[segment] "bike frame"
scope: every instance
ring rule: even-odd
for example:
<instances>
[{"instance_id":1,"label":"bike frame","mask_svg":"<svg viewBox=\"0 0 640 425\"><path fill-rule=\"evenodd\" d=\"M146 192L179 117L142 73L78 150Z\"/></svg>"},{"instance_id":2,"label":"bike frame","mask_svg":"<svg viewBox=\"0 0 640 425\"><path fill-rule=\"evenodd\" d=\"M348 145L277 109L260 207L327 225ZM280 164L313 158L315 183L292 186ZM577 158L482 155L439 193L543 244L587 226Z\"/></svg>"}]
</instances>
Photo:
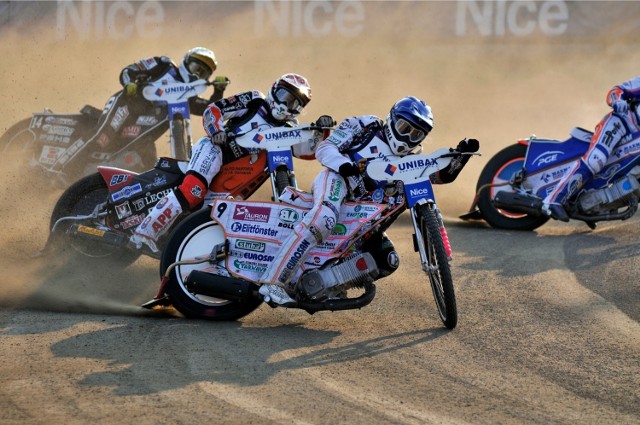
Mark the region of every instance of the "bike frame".
<instances>
[{"instance_id":1,"label":"bike frame","mask_svg":"<svg viewBox=\"0 0 640 425\"><path fill-rule=\"evenodd\" d=\"M571 137L563 141L548 139L537 139L533 137L528 139L527 150L523 167L525 179L522 186L526 189L534 191L537 196L544 198L555 186L565 174L569 172L575 162L581 158L589 149L592 133L582 129L577 128L572 130ZM583 187L581 191L603 188L613 181L627 174L631 168L640 164L640 131L618 145L601 171Z\"/></svg>"},{"instance_id":2,"label":"bike frame","mask_svg":"<svg viewBox=\"0 0 640 425\"><path fill-rule=\"evenodd\" d=\"M179 120L183 121L187 139L184 141L187 155L191 155L192 141L190 123L190 116L189 99L198 95L205 91L207 87L210 83L206 80L201 79L193 82L185 83L178 82L170 83L159 81L148 83L143 89L143 95L147 100L160 103L167 106L170 131L170 141L171 157L176 158L178 155L177 142L174 137L174 132L175 120ZM190 158L179 158L187 160Z\"/></svg>"}]
</instances>

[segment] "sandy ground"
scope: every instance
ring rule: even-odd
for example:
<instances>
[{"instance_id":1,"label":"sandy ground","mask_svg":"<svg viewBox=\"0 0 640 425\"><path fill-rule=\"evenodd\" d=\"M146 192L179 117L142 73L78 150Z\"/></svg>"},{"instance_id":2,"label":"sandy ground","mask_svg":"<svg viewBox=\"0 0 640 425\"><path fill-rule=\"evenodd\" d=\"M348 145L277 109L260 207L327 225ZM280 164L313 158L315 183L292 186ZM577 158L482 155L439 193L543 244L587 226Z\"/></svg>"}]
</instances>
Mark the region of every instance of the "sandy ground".
<instances>
[{"instance_id":1,"label":"sandy ground","mask_svg":"<svg viewBox=\"0 0 640 425\"><path fill-rule=\"evenodd\" d=\"M531 234L493 230L480 223L463 223L456 217L469 208L479 172L490 156L514 140L533 134L561 138L575 125L591 129L606 110L603 98L611 85L636 74L637 61L624 58L614 46L560 51L543 46L505 47L501 51L474 46L394 45L390 39L300 41L293 46L278 38L255 48L254 42L202 41L194 31L161 45L140 41L104 46L97 42L40 43L35 29L33 34L4 34L0 49L0 81L4 81L0 130L46 106L58 111L77 111L85 102L99 107L117 87L117 74L124 65L146 55L165 54L177 59L191 46L203 44L214 49L220 61L219 72L232 78L231 92L253 89L267 91L276 76L292 70L310 78L315 96L301 121L329 113L337 119L362 113L385 116L391 104L408 93L425 99L433 108L437 122L426 150L455 145L463 136L479 138L483 157L475 158L455 183L436 189L455 254L452 265L460 317L459 327L450 333L442 329L425 277L410 243L411 228L404 219L389 231L402 257L401 271L379 283L376 301L361 311L314 314L263 307L237 323L209 323L185 320L172 311L152 312L137 307L156 293L158 262L143 258L128 268L92 267L60 257L33 258L47 238L49 215L60 191L30 185L29 175L4 163L0 183L0 356L0 424L79 423L158 423L441 424L640 424L640 309L638 219L603 225L593 232L582 224L550 224ZM318 167L298 167L299 185L307 187Z\"/></svg>"}]
</instances>

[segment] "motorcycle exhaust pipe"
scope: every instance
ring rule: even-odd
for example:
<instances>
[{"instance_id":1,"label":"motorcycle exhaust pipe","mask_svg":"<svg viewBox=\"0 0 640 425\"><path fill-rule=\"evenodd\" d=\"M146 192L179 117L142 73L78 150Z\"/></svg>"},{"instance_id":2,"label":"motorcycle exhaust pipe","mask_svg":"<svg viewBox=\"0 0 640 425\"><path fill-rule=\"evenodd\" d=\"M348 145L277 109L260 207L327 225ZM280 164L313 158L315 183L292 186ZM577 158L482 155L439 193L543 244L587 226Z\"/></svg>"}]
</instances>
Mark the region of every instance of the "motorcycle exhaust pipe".
<instances>
[{"instance_id":1,"label":"motorcycle exhaust pipe","mask_svg":"<svg viewBox=\"0 0 640 425\"><path fill-rule=\"evenodd\" d=\"M494 207L516 213L523 213L537 217L542 215L541 209L542 207L542 200L535 196L513 192L499 191L492 200Z\"/></svg>"},{"instance_id":2,"label":"motorcycle exhaust pipe","mask_svg":"<svg viewBox=\"0 0 640 425\"><path fill-rule=\"evenodd\" d=\"M184 283L186 288L192 293L240 302L259 297L257 290L259 287L251 282L233 277L229 277L217 275L201 271L193 270L188 276Z\"/></svg>"}]
</instances>

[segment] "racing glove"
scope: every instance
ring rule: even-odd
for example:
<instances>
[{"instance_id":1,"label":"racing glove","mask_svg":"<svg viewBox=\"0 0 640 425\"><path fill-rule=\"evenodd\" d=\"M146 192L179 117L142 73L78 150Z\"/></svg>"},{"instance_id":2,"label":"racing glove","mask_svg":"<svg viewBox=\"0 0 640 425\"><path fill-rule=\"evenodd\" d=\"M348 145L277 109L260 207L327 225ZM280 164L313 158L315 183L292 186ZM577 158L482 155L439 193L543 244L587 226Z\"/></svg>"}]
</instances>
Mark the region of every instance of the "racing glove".
<instances>
[{"instance_id":1,"label":"racing glove","mask_svg":"<svg viewBox=\"0 0 640 425\"><path fill-rule=\"evenodd\" d=\"M125 87L125 92L127 96L135 96L137 93L137 84L135 83L127 83Z\"/></svg>"},{"instance_id":2,"label":"racing glove","mask_svg":"<svg viewBox=\"0 0 640 425\"><path fill-rule=\"evenodd\" d=\"M342 164L339 168L338 173L345 179L346 179L351 176L359 176L360 174L360 170L359 166L351 162L349 162Z\"/></svg>"},{"instance_id":3,"label":"racing glove","mask_svg":"<svg viewBox=\"0 0 640 425\"><path fill-rule=\"evenodd\" d=\"M230 83L230 79L228 77L224 76L216 76L213 82L214 90L217 90L224 91L229 84Z\"/></svg>"},{"instance_id":4,"label":"racing glove","mask_svg":"<svg viewBox=\"0 0 640 425\"><path fill-rule=\"evenodd\" d=\"M629 109L629 105L626 100L620 100L622 99L615 101L612 106L612 108L615 113L622 114L626 113Z\"/></svg>"},{"instance_id":5,"label":"racing glove","mask_svg":"<svg viewBox=\"0 0 640 425\"><path fill-rule=\"evenodd\" d=\"M476 139L471 139L465 138L459 142L456 148L456 150L460 152L473 153L478 151L479 149L479 141Z\"/></svg>"},{"instance_id":6,"label":"racing glove","mask_svg":"<svg viewBox=\"0 0 640 425\"><path fill-rule=\"evenodd\" d=\"M215 145L222 145L226 143L227 139L227 135L225 131L224 130L220 130L212 135L211 138L211 142Z\"/></svg>"},{"instance_id":7,"label":"racing glove","mask_svg":"<svg viewBox=\"0 0 640 425\"><path fill-rule=\"evenodd\" d=\"M334 119L331 116L327 115L321 115L317 120L315 124L320 127L331 127L335 125L336 123Z\"/></svg>"}]
</instances>

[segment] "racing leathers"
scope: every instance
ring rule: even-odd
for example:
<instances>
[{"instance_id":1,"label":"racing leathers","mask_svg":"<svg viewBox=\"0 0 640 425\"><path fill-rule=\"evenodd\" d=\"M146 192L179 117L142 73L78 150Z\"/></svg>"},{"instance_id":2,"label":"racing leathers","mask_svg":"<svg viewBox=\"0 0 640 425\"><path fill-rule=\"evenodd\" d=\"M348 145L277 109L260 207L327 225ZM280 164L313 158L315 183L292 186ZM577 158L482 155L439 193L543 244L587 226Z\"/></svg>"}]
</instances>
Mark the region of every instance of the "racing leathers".
<instances>
[{"instance_id":1,"label":"racing leathers","mask_svg":"<svg viewBox=\"0 0 640 425\"><path fill-rule=\"evenodd\" d=\"M336 223L341 205L345 200L356 201L361 200L377 187L378 183L357 171L348 171L360 169L355 164L364 164L364 160L370 160L394 155L388 145L384 129L384 121L376 116L365 115L359 117L347 118L335 129L329 137L319 143L316 152L316 158L324 167L314 180L312 186L313 206L282 245L282 249L269 268L261 275L260 282L270 286L277 285L285 289L289 293L293 293L298 276L304 270L304 263L309 252L329 236ZM398 257L391 242L385 235L380 243L382 255L374 256L378 267L386 275L392 273L399 265ZM453 182L468 160L468 156L464 159L453 162L446 168L430 176L434 184ZM295 301L289 297L279 296L276 304L283 306L292 306Z\"/></svg>"},{"instance_id":2,"label":"racing leathers","mask_svg":"<svg viewBox=\"0 0 640 425\"><path fill-rule=\"evenodd\" d=\"M146 132L150 134L161 134L169 128L168 114L166 106L157 105L143 97L139 84L163 80L169 83L196 81L198 77L192 74L183 75L175 64L166 56L146 58L127 66L121 71L119 79L123 89L117 92L109 98L104 107L93 136L83 144L73 156L80 154L88 154L88 147L96 143L103 147L113 145L111 151L115 152L121 149L134 138L142 137L136 124L139 119L152 120L157 123ZM198 97L192 97L189 102L190 113L201 116L209 103L221 99L229 80L225 77L217 77L214 83L214 92L209 100ZM60 171L70 158L62 158L53 166ZM150 148L155 152L155 146L152 142Z\"/></svg>"},{"instance_id":3,"label":"racing leathers","mask_svg":"<svg viewBox=\"0 0 640 425\"><path fill-rule=\"evenodd\" d=\"M224 164L249 154L249 152L231 140L220 145L212 143L212 137L222 131L239 134L245 133L266 124L271 127L293 126L297 124L297 120L280 121L273 118L270 108L263 95L259 90L241 93L215 102L208 106L203 115L203 124L208 137L202 138L194 145L184 180L177 189L172 191L159 202L135 231L131 241L134 246L140 248L143 242L154 252L158 252L156 242L171 226L183 212L195 211L201 207L210 184ZM292 150L294 156L303 159L314 159L315 146L321 135L312 142L296 145Z\"/></svg>"},{"instance_id":4,"label":"racing leathers","mask_svg":"<svg viewBox=\"0 0 640 425\"><path fill-rule=\"evenodd\" d=\"M640 131L640 118L638 108L640 104L640 75L612 88L607 95L607 104L612 107L612 111L603 117L596 127L589 147L585 154L572 165L571 169L567 172L543 201L542 211L553 218L564 221L569 221L569 216L565 207L586 183L590 181L604 166L620 142L627 140L634 133Z\"/></svg>"}]
</instances>

